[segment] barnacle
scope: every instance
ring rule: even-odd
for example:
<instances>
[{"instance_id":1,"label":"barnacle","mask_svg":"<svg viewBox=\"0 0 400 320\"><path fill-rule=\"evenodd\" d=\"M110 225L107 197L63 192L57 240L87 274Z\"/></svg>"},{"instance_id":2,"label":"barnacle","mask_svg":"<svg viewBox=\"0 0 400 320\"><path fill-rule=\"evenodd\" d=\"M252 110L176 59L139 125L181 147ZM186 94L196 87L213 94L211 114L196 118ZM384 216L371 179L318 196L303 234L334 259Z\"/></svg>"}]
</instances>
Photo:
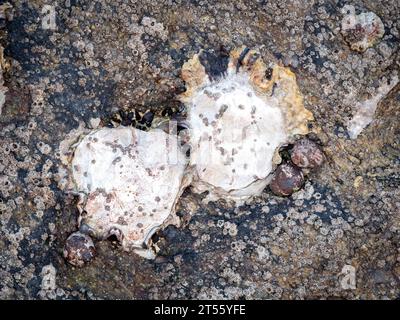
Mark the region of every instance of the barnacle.
<instances>
[{"instance_id":1,"label":"barnacle","mask_svg":"<svg viewBox=\"0 0 400 320\"><path fill-rule=\"evenodd\" d=\"M187 106L190 132L191 150L190 164L194 169L193 190L199 193L208 191L207 201L221 198L233 200L239 203L262 192L270 180L269 175L280 160L277 152L280 146L293 140L296 136L308 133L307 121L313 119L311 112L304 108L302 97L297 85L295 75L289 69L273 63L268 66L262 61L256 51L243 48L231 52L226 70L219 77L211 76L202 63L202 52L183 65L182 76L187 85L187 90L179 97Z\"/></svg>"}]
</instances>

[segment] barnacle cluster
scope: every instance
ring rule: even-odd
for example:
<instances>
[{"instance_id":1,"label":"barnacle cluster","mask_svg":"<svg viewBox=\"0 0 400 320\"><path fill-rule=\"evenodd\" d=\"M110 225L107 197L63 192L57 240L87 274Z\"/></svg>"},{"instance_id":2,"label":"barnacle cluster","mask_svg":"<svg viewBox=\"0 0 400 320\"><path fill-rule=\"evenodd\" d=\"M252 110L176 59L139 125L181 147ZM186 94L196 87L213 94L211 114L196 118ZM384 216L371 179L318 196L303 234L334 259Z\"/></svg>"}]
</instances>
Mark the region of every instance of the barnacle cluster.
<instances>
[{"instance_id":1,"label":"barnacle cluster","mask_svg":"<svg viewBox=\"0 0 400 320\"><path fill-rule=\"evenodd\" d=\"M3 46L0 45L0 117L2 113L2 109L5 103L6 97L6 93L8 89L4 84L4 80L3 73L9 69L10 65L8 61L4 58L4 50ZM5 2L0 5L0 19L12 20L12 6L9 2ZM0 40L2 40L1 38L0 36Z\"/></svg>"},{"instance_id":2,"label":"barnacle cluster","mask_svg":"<svg viewBox=\"0 0 400 320\"><path fill-rule=\"evenodd\" d=\"M272 173L281 160L279 148L295 141L298 137L309 132L308 121L313 120L311 112L304 108L302 98L293 72L275 63L266 65L255 50L239 48L226 57L214 56L201 52L184 64L182 70L182 77L186 84L186 91L178 97L186 107L187 113L182 125L186 134L185 140L177 139L177 131L168 131L165 125L170 120L156 120L153 113L146 113L143 117L135 116L134 112L120 114L108 121L104 127L94 130L79 138L71 148L73 155L70 166L72 190L80 196L79 209L81 213L79 223L81 232L103 239L113 235L120 241L125 250L131 249L145 257L152 258L156 250L151 244L151 238L154 232L170 224L180 225L175 213L175 206L184 188L190 185L195 193L208 192L205 201L223 199L239 204L252 197L260 194L272 179ZM182 146L183 142L191 147L188 159ZM281 194L288 195L303 183L301 179L294 188Z\"/></svg>"}]
</instances>

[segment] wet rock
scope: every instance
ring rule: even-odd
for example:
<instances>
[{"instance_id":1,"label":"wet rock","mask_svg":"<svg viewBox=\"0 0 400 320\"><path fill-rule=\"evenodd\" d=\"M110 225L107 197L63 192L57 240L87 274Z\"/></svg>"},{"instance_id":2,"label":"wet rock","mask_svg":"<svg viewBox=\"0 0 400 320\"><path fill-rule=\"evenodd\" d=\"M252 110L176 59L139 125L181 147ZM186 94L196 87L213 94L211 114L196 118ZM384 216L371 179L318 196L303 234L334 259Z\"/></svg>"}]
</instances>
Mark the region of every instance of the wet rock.
<instances>
[{"instance_id":1,"label":"wet rock","mask_svg":"<svg viewBox=\"0 0 400 320\"><path fill-rule=\"evenodd\" d=\"M4 47L0 46L0 114L1 116L3 106L5 102L6 98L5 94L7 91L7 87L4 86L3 72L4 66L3 48Z\"/></svg>"}]
</instances>

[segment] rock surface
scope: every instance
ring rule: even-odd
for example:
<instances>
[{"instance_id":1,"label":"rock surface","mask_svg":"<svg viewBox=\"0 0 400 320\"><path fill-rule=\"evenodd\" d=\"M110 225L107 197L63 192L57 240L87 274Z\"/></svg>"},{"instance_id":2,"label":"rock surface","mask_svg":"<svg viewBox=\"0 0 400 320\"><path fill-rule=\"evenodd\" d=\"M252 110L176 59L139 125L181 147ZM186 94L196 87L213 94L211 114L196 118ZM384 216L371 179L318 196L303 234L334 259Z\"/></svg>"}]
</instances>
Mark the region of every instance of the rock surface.
<instances>
[{"instance_id":1,"label":"rock surface","mask_svg":"<svg viewBox=\"0 0 400 320\"><path fill-rule=\"evenodd\" d=\"M400 206L399 83L377 100L373 118L354 139L350 139L347 124L357 114L361 101L372 101L399 71L400 5L395 1L351 0L356 12L374 12L384 24L384 34L363 52L353 51L341 31L342 9L349 1L330 0L226 1L65 1L29 1L9 1L13 7L0 16L0 41L10 66L3 70L4 86L8 88L0 119L0 299L45 299L158 298L303 299L307 298L394 299L400 297ZM232 49L243 45L259 49L263 61L278 61L295 72L306 108L313 113L321 146L326 156L325 165L307 176L304 188L286 198L275 196L267 189L257 198L237 208L228 205L222 200L204 205L200 196L186 191L177 204L177 214L182 220L182 228L170 226L153 238L159 249L158 257L152 262L127 252L110 241L96 243L97 257L83 268L72 268L63 257L63 247L68 236L77 229L76 196L65 196L60 145L72 131L87 131L123 108L145 113L149 108L156 112L180 106L177 96L186 89L180 75L183 64L202 49L216 52L222 48ZM354 269L356 286L347 285Z\"/></svg>"}]
</instances>

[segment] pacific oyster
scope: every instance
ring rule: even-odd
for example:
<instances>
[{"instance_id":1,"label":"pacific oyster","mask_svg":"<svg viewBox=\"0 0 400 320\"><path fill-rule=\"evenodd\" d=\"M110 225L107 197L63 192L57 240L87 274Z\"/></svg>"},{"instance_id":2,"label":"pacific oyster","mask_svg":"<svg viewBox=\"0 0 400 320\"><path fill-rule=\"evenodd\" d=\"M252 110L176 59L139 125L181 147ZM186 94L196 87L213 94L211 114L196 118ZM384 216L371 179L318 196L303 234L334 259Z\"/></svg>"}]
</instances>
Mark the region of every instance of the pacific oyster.
<instances>
[{"instance_id":1,"label":"pacific oyster","mask_svg":"<svg viewBox=\"0 0 400 320\"><path fill-rule=\"evenodd\" d=\"M344 16L341 22L341 31L347 43L350 45L351 49L359 52L363 52L374 45L383 37L385 30L382 20L373 12L365 12L357 14L354 6L350 5L346 5L341 9Z\"/></svg>"},{"instance_id":2,"label":"pacific oyster","mask_svg":"<svg viewBox=\"0 0 400 320\"><path fill-rule=\"evenodd\" d=\"M196 55L182 67L182 78L186 81L187 89L179 98L187 106L187 117L183 124L183 136L179 140L177 127L171 132L172 119L158 122L159 129L152 128L148 132L130 127L104 128L94 130L83 137L75 146L71 167L74 189L80 196L79 208L81 213L79 221L81 232L88 233L100 239L115 235L126 250L132 249L144 257L153 258L155 251L150 240L155 231L169 224L179 225L179 220L175 215L175 205L184 188L191 184L195 192L210 191L206 200L224 198L239 203L262 192L271 179L270 174L281 160L278 153L279 147L294 140L296 136L308 133L307 121L313 119L311 112L304 108L294 74L288 69L275 64L265 66L256 51L242 48L233 52L222 62L210 56ZM217 66L219 75L208 76L204 65L211 62ZM187 151L187 139L191 147L189 163L183 151Z\"/></svg>"},{"instance_id":3,"label":"pacific oyster","mask_svg":"<svg viewBox=\"0 0 400 320\"><path fill-rule=\"evenodd\" d=\"M302 98L296 82L295 75L288 69L275 64L265 65L256 51L243 48L232 52L226 70L217 78L208 77L200 53L183 65L182 76L187 85L187 91L179 97L187 106L191 148L190 164L194 171L193 190L199 193L209 191L206 200L215 200L219 198L229 199L239 203L253 196L260 194L269 182L274 165L280 162L277 152L280 146L292 140L295 135L308 133L307 121L313 119L311 112L304 108Z\"/></svg>"}]
</instances>

